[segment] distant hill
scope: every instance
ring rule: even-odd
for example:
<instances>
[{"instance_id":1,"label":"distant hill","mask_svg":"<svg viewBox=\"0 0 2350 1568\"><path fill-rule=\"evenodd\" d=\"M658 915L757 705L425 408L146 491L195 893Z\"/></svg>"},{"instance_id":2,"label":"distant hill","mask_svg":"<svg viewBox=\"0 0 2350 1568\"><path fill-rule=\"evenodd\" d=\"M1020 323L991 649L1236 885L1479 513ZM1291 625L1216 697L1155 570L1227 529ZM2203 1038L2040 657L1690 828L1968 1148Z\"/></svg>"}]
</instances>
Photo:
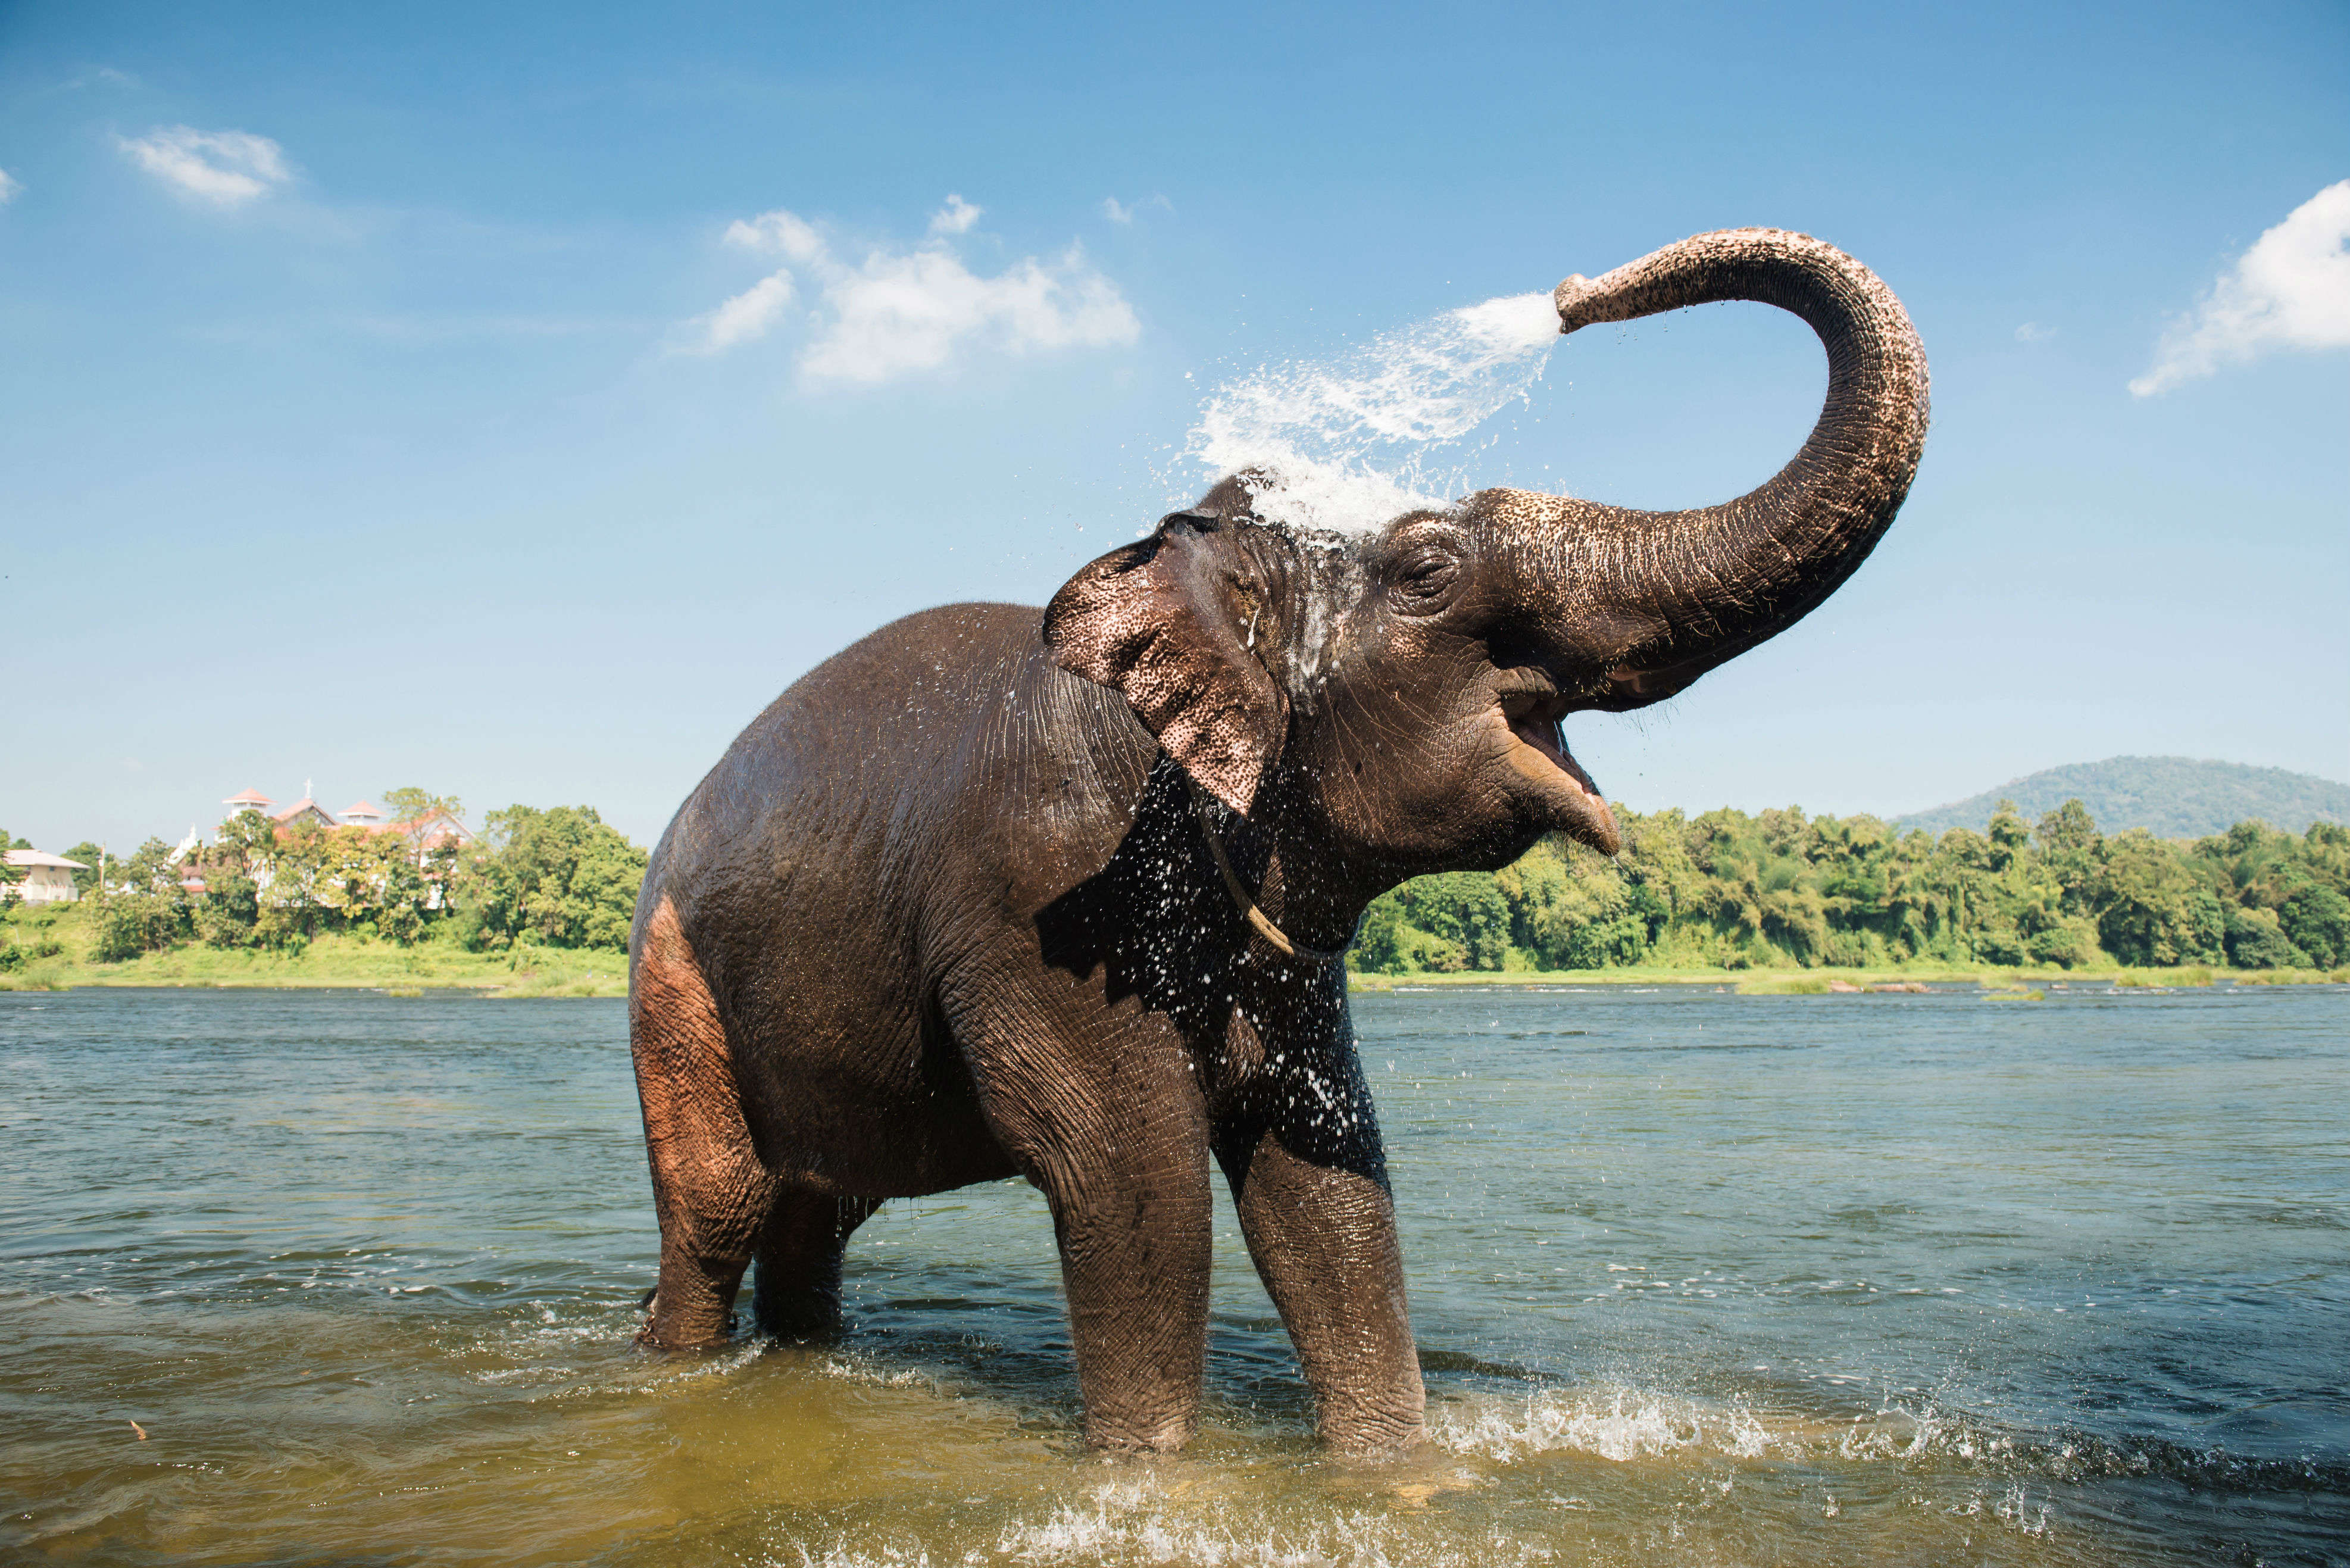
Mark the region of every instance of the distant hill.
<instances>
[{"instance_id":1,"label":"distant hill","mask_svg":"<svg viewBox=\"0 0 2350 1568\"><path fill-rule=\"evenodd\" d=\"M1982 832L1999 799L2011 799L2029 822L2077 796L2106 835L2142 826L2160 838L2196 838L2222 832L2241 820L2254 818L2299 835L2314 821L2350 822L2350 785L2281 769L2177 757L2115 757L2105 761L2060 766L2027 775L1964 800L1898 818L1900 829L1921 828L1937 835L1959 826Z\"/></svg>"}]
</instances>

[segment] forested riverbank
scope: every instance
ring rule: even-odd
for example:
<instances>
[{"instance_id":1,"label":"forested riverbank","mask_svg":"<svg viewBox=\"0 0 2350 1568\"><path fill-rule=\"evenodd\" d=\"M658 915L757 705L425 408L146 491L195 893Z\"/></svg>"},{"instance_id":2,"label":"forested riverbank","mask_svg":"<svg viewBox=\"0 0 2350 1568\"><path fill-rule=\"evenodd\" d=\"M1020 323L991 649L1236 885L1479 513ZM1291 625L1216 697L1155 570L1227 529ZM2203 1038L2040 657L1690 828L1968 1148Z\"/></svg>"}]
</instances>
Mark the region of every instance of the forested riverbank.
<instances>
[{"instance_id":1,"label":"forested riverbank","mask_svg":"<svg viewBox=\"0 0 2350 1568\"><path fill-rule=\"evenodd\" d=\"M1570 972L1593 980L1739 978L1747 990L1828 989L1827 971L1861 984L2000 974L2126 974L2185 984L2229 971L2268 980L2350 973L2350 829L2323 821L2294 836L2251 821L2200 841L2161 840L2138 830L2107 837L2076 801L2030 823L2003 803L1982 832L1898 833L1876 817L1807 816L1801 809L1642 814L1617 807L1626 846L1615 860L1554 838L1502 871L1424 877L1380 898L1367 913L1348 964L1367 984L1404 978L1501 981ZM470 987L513 994L612 994L625 990L625 936L648 857L589 806L491 812L479 842L421 848L390 834L306 827L272 831L261 818L234 816L192 858L156 840L82 880L79 904L9 907L0 932L0 988L84 985Z\"/></svg>"},{"instance_id":2,"label":"forested riverbank","mask_svg":"<svg viewBox=\"0 0 2350 1568\"><path fill-rule=\"evenodd\" d=\"M2031 824L2003 802L1982 832L1897 833L1875 816L1809 817L1800 809L1642 814L1617 807L1625 848L1613 861L1559 838L1544 842L1505 870L1422 877L1379 898L1367 913L1350 961L1358 971L1389 974L1648 969L1681 971L1839 969L1864 971L2222 967L2256 971L2331 970L2350 964L2350 828L2321 822L2296 836L2250 821L2201 841L2160 840L2138 830L2107 838L2076 800Z\"/></svg>"},{"instance_id":3,"label":"forested riverbank","mask_svg":"<svg viewBox=\"0 0 2350 1568\"><path fill-rule=\"evenodd\" d=\"M626 992L626 937L648 856L589 807L512 807L488 814L478 841L421 844L401 834L301 823L287 829L250 812L229 817L212 842L190 854L153 838L127 858L104 862L95 846L78 846L67 857L92 866L74 875L82 896L77 904L11 905L0 928L0 988L43 989L80 985L472 988L515 995L612 994Z\"/></svg>"}]
</instances>

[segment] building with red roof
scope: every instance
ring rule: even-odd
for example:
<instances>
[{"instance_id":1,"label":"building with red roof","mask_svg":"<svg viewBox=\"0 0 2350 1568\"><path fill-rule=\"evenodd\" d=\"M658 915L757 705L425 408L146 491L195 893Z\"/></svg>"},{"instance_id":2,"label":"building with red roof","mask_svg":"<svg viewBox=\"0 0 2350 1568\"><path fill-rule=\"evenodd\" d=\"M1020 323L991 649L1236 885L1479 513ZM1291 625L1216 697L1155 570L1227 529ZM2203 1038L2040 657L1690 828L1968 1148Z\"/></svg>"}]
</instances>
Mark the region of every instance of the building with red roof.
<instances>
[{"instance_id":1,"label":"building with red roof","mask_svg":"<svg viewBox=\"0 0 2350 1568\"><path fill-rule=\"evenodd\" d=\"M247 789L222 802L233 814L249 812L268 817L281 836L306 821L329 831L348 827L358 828L371 834L397 834L408 840L420 864L430 852L446 846L462 846L474 842L477 836L451 812L437 808L412 818L390 822L385 809L364 797L335 815L318 805L306 784L305 796L283 809L276 809L276 803L255 789Z\"/></svg>"},{"instance_id":2,"label":"building with red roof","mask_svg":"<svg viewBox=\"0 0 2350 1568\"><path fill-rule=\"evenodd\" d=\"M271 818L283 832L305 822L312 822L329 831L342 826L333 815L318 805L313 798L307 795L282 811L271 814Z\"/></svg>"}]
</instances>

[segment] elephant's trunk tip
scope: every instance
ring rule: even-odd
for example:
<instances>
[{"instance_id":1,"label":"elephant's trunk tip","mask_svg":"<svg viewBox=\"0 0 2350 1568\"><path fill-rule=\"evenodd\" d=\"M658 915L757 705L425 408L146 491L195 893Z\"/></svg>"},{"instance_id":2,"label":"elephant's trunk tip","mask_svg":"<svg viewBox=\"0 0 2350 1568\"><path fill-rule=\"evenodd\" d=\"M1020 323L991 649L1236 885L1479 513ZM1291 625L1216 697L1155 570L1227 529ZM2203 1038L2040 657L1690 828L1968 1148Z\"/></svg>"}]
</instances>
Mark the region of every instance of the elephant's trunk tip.
<instances>
[{"instance_id":1,"label":"elephant's trunk tip","mask_svg":"<svg viewBox=\"0 0 2350 1568\"><path fill-rule=\"evenodd\" d=\"M1572 274L1558 284L1553 294L1553 301L1560 320L1561 336L1570 334L1586 322L1576 318L1574 307L1592 291L1592 280L1580 274Z\"/></svg>"}]
</instances>

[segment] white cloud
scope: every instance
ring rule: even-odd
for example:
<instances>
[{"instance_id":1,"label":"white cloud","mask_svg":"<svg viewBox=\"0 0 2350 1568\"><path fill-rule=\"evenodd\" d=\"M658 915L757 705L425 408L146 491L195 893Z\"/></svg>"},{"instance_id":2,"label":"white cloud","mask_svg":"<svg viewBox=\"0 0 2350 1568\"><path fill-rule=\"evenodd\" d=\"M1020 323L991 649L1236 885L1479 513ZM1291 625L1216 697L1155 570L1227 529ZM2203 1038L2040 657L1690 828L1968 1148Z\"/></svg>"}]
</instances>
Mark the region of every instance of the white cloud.
<instances>
[{"instance_id":1,"label":"white cloud","mask_svg":"<svg viewBox=\"0 0 2350 1568\"><path fill-rule=\"evenodd\" d=\"M811 290L811 333L797 353L801 372L808 380L872 384L941 368L968 352L1023 353L1128 344L1139 337L1139 322L1114 284L1092 267L1077 245L1051 260L1026 257L992 276L976 274L956 251L951 237L968 232L981 210L951 195L923 242L908 248L876 244L856 261L844 260L824 231L783 209L729 224L726 241L754 251L780 254L798 268ZM716 352L762 336L775 324L795 292L792 270L785 267L694 322L700 352Z\"/></svg>"},{"instance_id":2,"label":"white cloud","mask_svg":"<svg viewBox=\"0 0 2350 1568\"><path fill-rule=\"evenodd\" d=\"M766 335L793 298L794 284L788 270L778 270L695 321L702 338L694 347L698 352L715 353Z\"/></svg>"},{"instance_id":3,"label":"white cloud","mask_svg":"<svg viewBox=\"0 0 2350 1568\"><path fill-rule=\"evenodd\" d=\"M854 275L827 284L826 298L832 318L802 357L803 369L810 377L876 383L907 372L936 369L966 344L1015 353L1131 343L1139 334L1139 321L1113 284L1089 267L1075 246L1053 264L1027 258L993 278L979 277L952 254L931 249L901 255L873 252Z\"/></svg>"},{"instance_id":4,"label":"white cloud","mask_svg":"<svg viewBox=\"0 0 2350 1568\"><path fill-rule=\"evenodd\" d=\"M182 126L161 128L137 140L118 139L120 149L151 173L196 197L224 207L236 207L256 199L292 178L280 145L271 139L242 131L206 132Z\"/></svg>"},{"instance_id":5,"label":"white cloud","mask_svg":"<svg viewBox=\"0 0 2350 1568\"><path fill-rule=\"evenodd\" d=\"M826 243L815 228L790 212L777 209L750 220L735 220L724 234L727 242L753 250L779 253L793 262L806 265L826 252Z\"/></svg>"},{"instance_id":6,"label":"white cloud","mask_svg":"<svg viewBox=\"0 0 2350 1568\"><path fill-rule=\"evenodd\" d=\"M1130 204L1121 202L1114 196L1105 197L1101 204L1102 214L1109 221L1123 225L1130 225L1143 210L1152 208L1172 212L1171 202L1162 194L1156 194L1151 197Z\"/></svg>"},{"instance_id":7,"label":"white cloud","mask_svg":"<svg viewBox=\"0 0 2350 1568\"><path fill-rule=\"evenodd\" d=\"M21 182L9 174L4 170L0 170L0 205L4 205L20 192L24 188Z\"/></svg>"},{"instance_id":8,"label":"white cloud","mask_svg":"<svg viewBox=\"0 0 2350 1568\"><path fill-rule=\"evenodd\" d=\"M2175 321L2162 337L2152 368L2128 384L2133 394L2143 398L2215 371L2226 363L2247 361L2272 348L2350 348L2350 179L2327 186L2268 231L2218 281L2194 312Z\"/></svg>"},{"instance_id":9,"label":"white cloud","mask_svg":"<svg viewBox=\"0 0 2350 1568\"><path fill-rule=\"evenodd\" d=\"M983 209L970 203L958 194L949 193L946 206L931 218L929 232L932 236L959 235L969 232L983 214Z\"/></svg>"},{"instance_id":10,"label":"white cloud","mask_svg":"<svg viewBox=\"0 0 2350 1568\"><path fill-rule=\"evenodd\" d=\"M2056 336L2056 328L2028 320L2014 328L2014 338L2018 343L2032 344L2046 341Z\"/></svg>"}]
</instances>

